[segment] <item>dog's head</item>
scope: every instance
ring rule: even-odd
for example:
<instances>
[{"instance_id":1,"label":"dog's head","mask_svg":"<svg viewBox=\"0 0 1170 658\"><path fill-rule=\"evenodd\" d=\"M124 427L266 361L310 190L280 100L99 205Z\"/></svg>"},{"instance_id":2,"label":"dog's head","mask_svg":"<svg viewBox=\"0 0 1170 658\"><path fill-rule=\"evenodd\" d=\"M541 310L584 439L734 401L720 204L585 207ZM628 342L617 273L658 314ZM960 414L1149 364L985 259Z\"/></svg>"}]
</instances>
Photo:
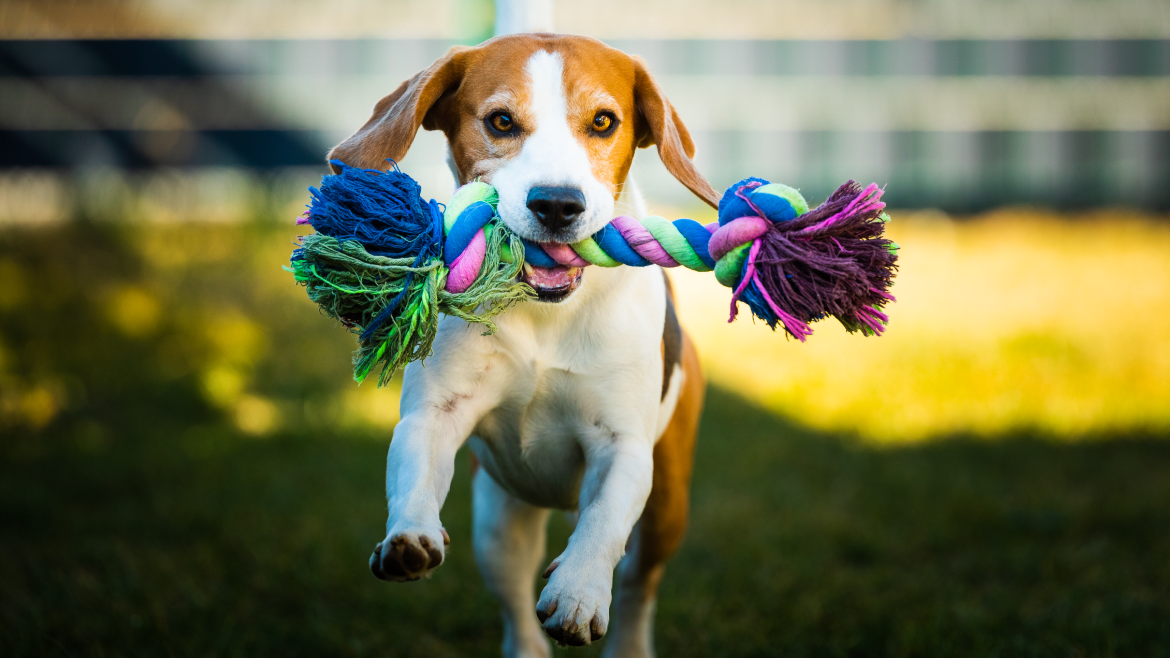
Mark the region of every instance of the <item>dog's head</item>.
<instances>
[{"instance_id":1,"label":"dog's head","mask_svg":"<svg viewBox=\"0 0 1170 658\"><path fill-rule=\"evenodd\" d=\"M592 235L610 221L637 148L655 145L666 168L685 186L710 205L717 207L718 195L693 165L694 146L688 131L642 61L587 37L528 34L495 38L477 47L457 47L378 102L368 123L330 152L329 157L353 166L385 169L387 159L402 160L420 128L443 131L448 139L455 172L461 185L477 179L493 184L499 193L499 214L508 227L523 238L542 243L572 243ZM576 289L582 278L580 268L526 268L525 277L544 300L559 301Z\"/></svg>"}]
</instances>

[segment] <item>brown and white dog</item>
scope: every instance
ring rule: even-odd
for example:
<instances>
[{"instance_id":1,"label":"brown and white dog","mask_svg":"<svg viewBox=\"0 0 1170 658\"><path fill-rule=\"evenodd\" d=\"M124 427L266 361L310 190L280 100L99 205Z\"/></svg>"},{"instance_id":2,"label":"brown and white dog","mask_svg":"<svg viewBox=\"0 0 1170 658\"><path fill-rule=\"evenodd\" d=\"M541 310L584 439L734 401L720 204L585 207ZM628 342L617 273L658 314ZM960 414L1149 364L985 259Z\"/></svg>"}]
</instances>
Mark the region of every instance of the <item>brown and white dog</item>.
<instances>
[{"instance_id":1,"label":"brown and white dog","mask_svg":"<svg viewBox=\"0 0 1170 658\"><path fill-rule=\"evenodd\" d=\"M432 358L406 368L401 411L387 459L388 534L375 548L369 565L379 578L400 581L419 579L441 564L448 537L439 516L452 479L455 452L468 441L478 463L473 476L475 553L486 584L502 606L505 629L503 651L506 656L550 656L547 634L563 644L584 645L609 633L607 656L653 656L653 609L664 562L678 547L687 524L688 494L703 388L697 353L675 317L669 284L659 268L526 268L523 275L544 302L518 306L500 317L495 336L452 316L442 319ZM419 128L443 131L449 143L451 168L460 185L479 178L498 188L500 217L513 232L533 241L565 245L595 233L614 216L615 203L642 205L626 179L637 147L655 145L666 168L696 195L715 207L717 194L692 165L693 145L689 133L641 60L585 37L527 34L495 38L477 47L458 47L378 102L369 122L329 154L352 166L382 168L405 155ZM578 512L576 526L565 550L543 570L548 582L535 602L532 585L544 565L546 519L553 508ZM621 584L612 627L610 608L615 567Z\"/></svg>"}]
</instances>

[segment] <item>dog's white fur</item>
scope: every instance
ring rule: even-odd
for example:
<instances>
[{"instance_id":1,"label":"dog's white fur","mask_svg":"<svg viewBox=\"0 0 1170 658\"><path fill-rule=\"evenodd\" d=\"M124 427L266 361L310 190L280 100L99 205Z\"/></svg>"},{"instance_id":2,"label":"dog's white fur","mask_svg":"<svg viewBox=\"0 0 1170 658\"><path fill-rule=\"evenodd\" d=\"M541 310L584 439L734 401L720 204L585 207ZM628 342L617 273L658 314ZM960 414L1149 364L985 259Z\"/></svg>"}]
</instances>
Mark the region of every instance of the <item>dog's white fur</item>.
<instances>
[{"instance_id":1,"label":"dog's white fur","mask_svg":"<svg viewBox=\"0 0 1170 658\"><path fill-rule=\"evenodd\" d=\"M433 548L445 545L440 512L452 479L456 451L468 440L481 466L474 476L474 547L487 586L500 602L505 622L504 654L508 656L548 657L551 650L533 609L548 613L544 629L564 629L584 642L608 630L613 577L651 490L654 446L674 411L684 375L681 368L674 369L667 395L660 400L663 373L660 354L666 298L662 272L656 267L589 268L578 291L560 304L527 303L500 316L496 335L482 336L482 329L450 316L441 320L432 358L406 367L399 422L388 453L386 483L389 513L382 550L396 540L417 545L424 536ZM541 240L543 228L524 205L529 187L558 184L580 188L587 197L587 213L576 225L577 239L593 233L611 219L615 202L607 186L593 176L589 156L567 128L561 56L538 50L525 66L538 123L519 155L499 169L491 182L500 191L499 215L515 233ZM625 593L607 649L607 655L652 655L653 596ZM545 523L551 508L578 510L577 525L538 600L533 602L532 583L543 565ZM640 208L642 200L628 183L620 200L626 208Z\"/></svg>"},{"instance_id":2,"label":"dog's white fur","mask_svg":"<svg viewBox=\"0 0 1170 658\"><path fill-rule=\"evenodd\" d=\"M525 71L530 87L531 107L538 120L533 133L525 140L520 154L495 172L491 182L501 196L497 211L511 230L533 241L576 242L595 233L613 218L614 200L609 188L592 174L592 165L588 155L571 131L567 119L568 106L563 79L564 63L560 53L537 51L526 64ZM551 236L547 228L538 222L526 206L528 191L534 186L564 186L579 188L586 198L585 212L579 215L567 232Z\"/></svg>"}]
</instances>

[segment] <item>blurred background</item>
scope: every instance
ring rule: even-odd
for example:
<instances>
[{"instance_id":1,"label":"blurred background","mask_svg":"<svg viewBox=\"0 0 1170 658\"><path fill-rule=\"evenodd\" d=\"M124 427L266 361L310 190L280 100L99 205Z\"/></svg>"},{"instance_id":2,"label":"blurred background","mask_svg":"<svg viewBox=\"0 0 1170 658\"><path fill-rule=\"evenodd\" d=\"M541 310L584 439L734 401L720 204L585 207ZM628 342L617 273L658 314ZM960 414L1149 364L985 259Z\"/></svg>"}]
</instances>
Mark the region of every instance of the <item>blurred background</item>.
<instances>
[{"instance_id":1,"label":"blurred background","mask_svg":"<svg viewBox=\"0 0 1170 658\"><path fill-rule=\"evenodd\" d=\"M848 178L885 184L902 263L887 335L852 337L825 321L806 344L793 343L746 319L726 325L726 292L707 276L673 271L684 323L696 338L710 379L689 538L666 575L658 627L660 655L1170 655L1170 158L1170 6L1145 0L662 0L514 2L501 8L490 0L5 0L0 6L0 576L0 634L12 655L200 654L493 655L500 640L494 605L479 583L469 549L467 472L462 466L443 517L454 540L447 563L426 583L386 586L365 570L369 549L382 537L384 452L397 416L397 383L381 390L350 381L351 336L319 313L284 271L310 185L324 175L323 153L366 121L374 102L456 44L474 44L518 24L588 35L645 59L696 138L698 166L718 189L751 174L797 186L815 204ZM714 219L646 150L631 171L656 215ZM402 165L438 201L452 192L441 134L422 132ZM569 526L559 519L550 530L550 556L563 546Z\"/></svg>"}]
</instances>

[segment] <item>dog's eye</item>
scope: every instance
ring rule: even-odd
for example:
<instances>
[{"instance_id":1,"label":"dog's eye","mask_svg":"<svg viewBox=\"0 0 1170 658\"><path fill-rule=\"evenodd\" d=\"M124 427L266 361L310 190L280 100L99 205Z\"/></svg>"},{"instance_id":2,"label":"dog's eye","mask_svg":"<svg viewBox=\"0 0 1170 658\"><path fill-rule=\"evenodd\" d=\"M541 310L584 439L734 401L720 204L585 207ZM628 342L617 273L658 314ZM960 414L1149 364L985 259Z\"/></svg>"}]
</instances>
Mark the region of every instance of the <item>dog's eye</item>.
<instances>
[{"instance_id":1,"label":"dog's eye","mask_svg":"<svg viewBox=\"0 0 1170 658\"><path fill-rule=\"evenodd\" d=\"M611 114L604 112L599 112L594 118L592 124L592 130L597 133L605 133L613 126L614 118Z\"/></svg>"},{"instance_id":2,"label":"dog's eye","mask_svg":"<svg viewBox=\"0 0 1170 658\"><path fill-rule=\"evenodd\" d=\"M510 133L514 128L514 123L510 114L503 112L498 112L491 114L488 118L488 125L494 130L499 133Z\"/></svg>"}]
</instances>

